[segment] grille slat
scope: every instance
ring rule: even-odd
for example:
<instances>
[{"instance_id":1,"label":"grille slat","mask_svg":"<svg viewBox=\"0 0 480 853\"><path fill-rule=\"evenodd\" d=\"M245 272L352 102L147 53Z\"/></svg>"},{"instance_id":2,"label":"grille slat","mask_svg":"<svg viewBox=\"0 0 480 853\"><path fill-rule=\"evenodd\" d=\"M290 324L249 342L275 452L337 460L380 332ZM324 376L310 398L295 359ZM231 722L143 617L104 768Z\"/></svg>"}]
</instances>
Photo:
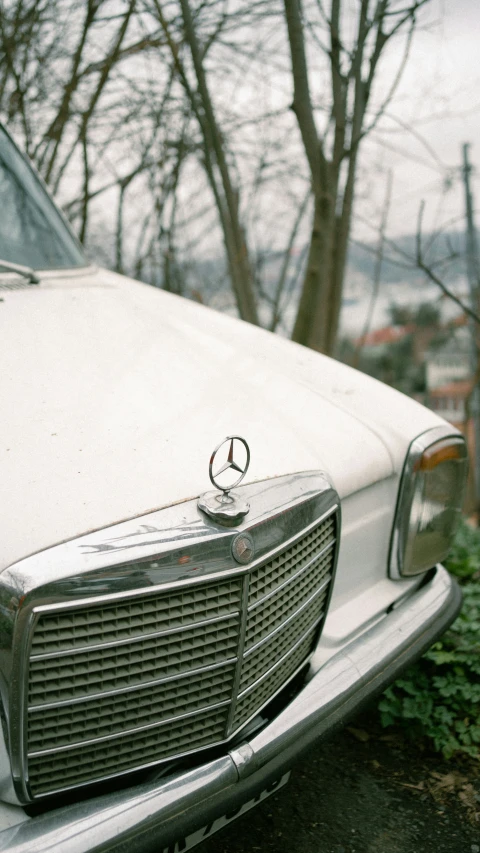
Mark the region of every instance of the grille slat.
<instances>
[{"instance_id":1,"label":"grille slat","mask_svg":"<svg viewBox=\"0 0 480 853\"><path fill-rule=\"evenodd\" d=\"M248 648L259 642L299 609L312 594L325 580L331 569L331 550L321 558L313 563L305 573L295 579L295 583L282 587L277 596L266 599L264 603L257 606L248 615L245 647Z\"/></svg>"},{"instance_id":2,"label":"grille slat","mask_svg":"<svg viewBox=\"0 0 480 853\"><path fill-rule=\"evenodd\" d=\"M165 637L133 643L129 646L110 647L102 655L101 651L89 652L56 659L36 660L31 663L29 705L34 706L124 688L134 684L146 683L179 674L186 671L223 662L235 656L239 629L239 617L234 617L228 622L222 621L218 625L210 624L194 631L190 630Z\"/></svg>"},{"instance_id":3,"label":"grille slat","mask_svg":"<svg viewBox=\"0 0 480 853\"><path fill-rule=\"evenodd\" d=\"M216 587L208 586L192 587L143 599L139 598L120 604L107 604L102 607L95 607L64 612L41 614L33 637L31 655L100 644L107 641L124 639L161 631L231 614L239 605L239 580L226 583L220 583Z\"/></svg>"},{"instance_id":4,"label":"grille slat","mask_svg":"<svg viewBox=\"0 0 480 853\"><path fill-rule=\"evenodd\" d=\"M289 657L284 660L272 674L238 701L234 721L234 728L238 728L245 723L282 687L295 672L313 649L316 631L312 631Z\"/></svg>"},{"instance_id":5,"label":"grille slat","mask_svg":"<svg viewBox=\"0 0 480 853\"><path fill-rule=\"evenodd\" d=\"M318 553L330 542L334 540L335 521L332 516L310 534L285 552L272 560L265 566L259 567L252 571L250 578L249 605L257 602L287 579L298 570L299 566L306 563Z\"/></svg>"},{"instance_id":6,"label":"grille slat","mask_svg":"<svg viewBox=\"0 0 480 853\"><path fill-rule=\"evenodd\" d=\"M294 645L299 636L306 632L309 626L315 624L322 615L322 608L325 598L325 594L317 597L307 606L298 619L290 623L278 633L251 654L245 658L242 668L242 674L240 684L240 690L242 691L259 678L290 648Z\"/></svg>"},{"instance_id":7,"label":"grille slat","mask_svg":"<svg viewBox=\"0 0 480 853\"><path fill-rule=\"evenodd\" d=\"M298 536L296 541L249 571L232 566L232 575L226 579L134 595L130 598L50 611L42 610L35 625L32 639L29 675L27 744L30 788L34 797L123 773L221 743L259 712L305 663L313 649L321 626L335 561L337 518L334 512ZM242 611L242 587L247 581L247 605Z\"/></svg>"},{"instance_id":8,"label":"grille slat","mask_svg":"<svg viewBox=\"0 0 480 853\"><path fill-rule=\"evenodd\" d=\"M32 789L37 795L50 791L99 780L106 777L152 764L159 760L166 759L192 750L192 740L196 750L222 740L226 712L224 708L211 713L207 713L188 719L188 725L182 720L175 723L161 726L157 729L128 736L122 743L122 738L88 747L79 747L53 755L31 758L29 762L30 782Z\"/></svg>"},{"instance_id":9,"label":"grille slat","mask_svg":"<svg viewBox=\"0 0 480 853\"><path fill-rule=\"evenodd\" d=\"M32 715L29 731L29 748L31 752L58 747L69 743L92 739L157 722L204 707L226 701L230 698L234 675L234 666L230 666L187 677L182 680L132 692L50 709Z\"/></svg>"}]
</instances>

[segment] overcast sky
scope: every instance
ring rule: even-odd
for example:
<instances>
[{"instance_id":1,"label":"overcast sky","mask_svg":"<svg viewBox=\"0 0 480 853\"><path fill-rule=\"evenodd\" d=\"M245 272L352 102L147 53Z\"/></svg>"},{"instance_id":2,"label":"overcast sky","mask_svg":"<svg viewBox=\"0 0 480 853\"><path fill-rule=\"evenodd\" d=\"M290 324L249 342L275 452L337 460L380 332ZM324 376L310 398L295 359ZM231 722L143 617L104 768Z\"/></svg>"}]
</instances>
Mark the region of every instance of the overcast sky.
<instances>
[{"instance_id":1,"label":"overcast sky","mask_svg":"<svg viewBox=\"0 0 480 853\"><path fill-rule=\"evenodd\" d=\"M470 155L472 164L476 169L473 179L476 206L480 211L480 3L476 0L434 0L425 9L413 43L410 59L391 110L392 118L385 123L381 136L382 145L368 151L368 164L375 162L379 169L374 178L376 203L379 207L383 196L387 170L393 169L393 196L389 219L389 231L393 234L414 232L420 198L426 199L426 227L460 217L463 211L463 189L460 181L461 147L464 142L471 143ZM453 177L453 188L446 194L442 194L443 179L449 174ZM387 61L393 65L398 60L399 43L398 49L390 50ZM405 125L411 126L424 140L426 145L412 133L405 134ZM370 210L373 224L374 206ZM364 206L358 205L358 213Z\"/></svg>"}]
</instances>

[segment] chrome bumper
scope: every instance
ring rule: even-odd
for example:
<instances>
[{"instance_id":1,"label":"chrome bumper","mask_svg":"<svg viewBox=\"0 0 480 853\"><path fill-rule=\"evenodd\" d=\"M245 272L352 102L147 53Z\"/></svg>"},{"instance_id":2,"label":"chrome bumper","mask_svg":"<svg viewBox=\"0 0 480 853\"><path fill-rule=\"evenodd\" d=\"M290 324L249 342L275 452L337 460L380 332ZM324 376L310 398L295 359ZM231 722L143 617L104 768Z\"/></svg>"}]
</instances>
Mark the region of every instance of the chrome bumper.
<instances>
[{"instance_id":1,"label":"chrome bumper","mask_svg":"<svg viewBox=\"0 0 480 853\"><path fill-rule=\"evenodd\" d=\"M221 757L202 766L167 779L148 783L52 811L0 832L0 850L10 853L64 853L90 853L111 850L121 853L144 853L161 850L223 814L236 811L242 803L251 799L290 766L294 759L322 735L343 722L367 699L390 683L401 669L427 649L454 619L461 606L461 593L456 583L442 567L437 567L435 576L377 624L340 651L315 673L298 696L267 726L250 740Z\"/></svg>"}]
</instances>

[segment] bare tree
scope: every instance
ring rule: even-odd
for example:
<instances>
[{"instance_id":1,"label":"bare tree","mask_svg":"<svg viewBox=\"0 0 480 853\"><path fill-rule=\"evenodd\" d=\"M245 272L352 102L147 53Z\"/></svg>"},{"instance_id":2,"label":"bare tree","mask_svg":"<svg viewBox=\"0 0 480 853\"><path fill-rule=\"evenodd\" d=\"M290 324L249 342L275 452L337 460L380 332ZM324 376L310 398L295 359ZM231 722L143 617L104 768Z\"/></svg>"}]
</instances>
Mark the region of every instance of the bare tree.
<instances>
[{"instance_id":1,"label":"bare tree","mask_svg":"<svg viewBox=\"0 0 480 853\"><path fill-rule=\"evenodd\" d=\"M361 352L370 330L380 287L387 224L391 201L392 185L392 173L390 170L388 175L385 199L379 226L379 234L375 257L375 262L373 280L373 287L363 330L361 335L358 340L353 361L353 366L358 368L360 363Z\"/></svg>"},{"instance_id":2,"label":"bare tree","mask_svg":"<svg viewBox=\"0 0 480 853\"><path fill-rule=\"evenodd\" d=\"M216 202L223 234L231 281L240 317L254 324L258 322L254 285L245 232L241 222L239 204L239 191L233 179L227 157L225 141L216 114L204 65L207 46L201 46L188 0L180 0L184 43L187 48L195 77L195 85L190 82L186 65L182 58L180 48L171 31L171 25L165 16L160 0L153 0L153 8L162 28L171 51L177 72L192 112L196 116L203 140L203 164Z\"/></svg>"},{"instance_id":3,"label":"bare tree","mask_svg":"<svg viewBox=\"0 0 480 853\"><path fill-rule=\"evenodd\" d=\"M347 8L342 0L297 0L246 2L181 0L0 0L0 114L7 117L47 182L63 203L82 240L93 245L98 221L110 241L109 263L119 271L132 272L177 292L186 290L179 272L198 247L219 259L218 238L223 239L228 275L239 316L253 323L263 322L273 330L279 328L290 331L298 280L304 279L292 338L316 349L332 352L337 330L360 146L385 112L409 52L417 11L427 0L360 0ZM404 31L404 53L397 73L383 97L372 96L379 60L391 38ZM317 67L327 62L329 77L326 91L312 85ZM288 107L289 63L293 77L293 113ZM313 218L308 253L306 220L311 209ZM271 102L262 98L275 89Z\"/></svg>"},{"instance_id":4,"label":"bare tree","mask_svg":"<svg viewBox=\"0 0 480 853\"><path fill-rule=\"evenodd\" d=\"M121 209L127 187L148 167L153 143L160 127L158 113L152 105L151 92L139 92L135 58L155 52L157 93L161 88L161 80L168 86L168 62L165 70L161 51L163 39L158 31L144 32L137 0L81 0L0 0L0 111L19 136L40 173L56 194L68 183L73 202L64 201L70 216L77 225L79 238L85 241L93 201L116 185L121 189ZM117 237L117 259L122 250L122 212L116 217L120 232Z\"/></svg>"},{"instance_id":5,"label":"bare tree","mask_svg":"<svg viewBox=\"0 0 480 853\"><path fill-rule=\"evenodd\" d=\"M415 0L406 4L395 0L358 0L354 40L349 40L345 25L346 17L351 28L353 12L349 5L348 17L343 0L332 0L327 4L319 0L315 7L319 17L318 25L313 19L312 4L302 10L301 0L284 0L292 69L294 94L292 108L296 116L310 172L314 204L313 220L307 266L292 338L314 349L331 353L336 339L353 206L358 157L362 141L378 122L393 94L408 56L418 10L429 0ZM317 49L327 55L330 71L330 84L328 116L322 132L318 127L311 93L309 65L307 58L307 37L311 32ZM384 99L371 115L368 110L380 58L389 42L402 30L406 30L404 53L397 73Z\"/></svg>"}]
</instances>

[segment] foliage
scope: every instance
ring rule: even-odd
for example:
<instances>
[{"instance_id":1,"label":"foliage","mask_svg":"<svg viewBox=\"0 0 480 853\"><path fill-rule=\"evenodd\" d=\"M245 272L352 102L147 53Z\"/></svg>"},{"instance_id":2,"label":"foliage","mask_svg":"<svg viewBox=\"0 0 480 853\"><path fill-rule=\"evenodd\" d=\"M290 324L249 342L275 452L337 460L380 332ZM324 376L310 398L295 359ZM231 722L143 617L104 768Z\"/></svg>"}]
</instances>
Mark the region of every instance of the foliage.
<instances>
[{"instance_id":1,"label":"foliage","mask_svg":"<svg viewBox=\"0 0 480 853\"><path fill-rule=\"evenodd\" d=\"M407 325L412 324L419 327L425 327L436 326L439 324L441 315L438 305L427 302L423 302L414 308L409 305L405 305L400 303L392 302L389 306L388 312L393 325Z\"/></svg>"},{"instance_id":2,"label":"foliage","mask_svg":"<svg viewBox=\"0 0 480 853\"><path fill-rule=\"evenodd\" d=\"M448 559L447 567L452 574L454 574L461 583L467 583L474 580L480 581L480 530L463 523L457 533L452 551Z\"/></svg>"},{"instance_id":3,"label":"foliage","mask_svg":"<svg viewBox=\"0 0 480 853\"><path fill-rule=\"evenodd\" d=\"M422 391L423 366L416 366L413 361L413 342L412 335L407 335L399 340L380 346L366 348L361 354L360 364L362 371L405 393L412 393L417 390L420 381Z\"/></svg>"},{"instance_id":4,"label":"foliage","mask_svg":"<svg viewBox=\"0 0 480 853\"><path fill-rule=\"evenodd\" d=\"M474 758L480 759L480 530L474 530L463 524L458 533L447 566L461 583L464 599L461 613L449 630L426 654L385 691L380 700L379 707L382 725L400 724L406 728L411 736L425 736L431 740L435 749L448 757L455 753L465 753Z\"/></svg>"}]
</instances>

